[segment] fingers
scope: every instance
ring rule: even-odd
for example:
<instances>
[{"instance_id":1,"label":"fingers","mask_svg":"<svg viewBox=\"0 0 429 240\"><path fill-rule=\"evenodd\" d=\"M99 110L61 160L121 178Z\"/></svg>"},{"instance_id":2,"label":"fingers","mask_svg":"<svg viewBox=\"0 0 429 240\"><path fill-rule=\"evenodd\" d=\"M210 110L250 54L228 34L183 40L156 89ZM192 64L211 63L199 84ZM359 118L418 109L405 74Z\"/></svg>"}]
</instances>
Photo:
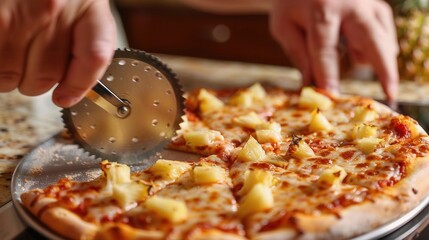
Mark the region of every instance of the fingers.
<instances>
[{"instance_id":1,"label":"fingers","mask_svg":"<svg viewBox=\"0 0 429 240\"><path fill-rule=\"evenodd\" d=\"M96 82L101 77L111 60L115 44L115 28L114 21L111 15L107 14L109 11L108 1L93 1L80 18L73 31L73 40L74 44L72 48L72 54L70 63L64 80L60 82L54 91L53 96L54 103L61 107L69 107L82 99L86 93Z\"/></svg>"},{"instance_id":2,"label":"fingers","mask_svg":"<svg viewBox=\"0 0 429 240\"><path fill-rule=\"evenodd\" d=\"M33 1L11 0L4 0L0 2L0 60L0 92L5 92L10 91L18 87L23 80L25 70L26 60L32 41L35 37L40 29L45 27L53 16L58 13L59 5L62 0L47 0Z\"/></svg>"},{"instance_id":3,"label":"fingers","mask_svg":"<svg viewBox=\"0 0 429 240\"><path fill-rule=\"evenodd\" d=\"M305 84L314 78L318 86L334 93L338 91L340 66L339 62L338 43L340 34L344 34L347 41L347 48L355 62L370 63L378 76L389 100L396 98L398 85L398 73L396 59L398 48L396 40L396 34L392 11L386 3L380 0L362 0L357 2L350 0L279 0L274 2L270 22L273 35L298 68L303 72ZM280 13L289 17L282 17ZM280 10L287 8L290 10ZM305 41L306 45L301 43Z\"/></svg>"},{"instance_id":4,"label":"fingers","mask_svg":"<svg viewBox=\"0 0 429 240\"><path fill-rule=\"evenodd\" d=\"M374 53L376 55L372 57L375 70L380 79L381 84L387 97L388 102L395 102L398 94L399 76L397 62L397 56L399 52L399 47L397 41L395 24L392 11L386 2L379 1L375 1L376 8L375 15L380 23L380 28L383 27L385 30L385 34L384 39L374 39L375 47L379 51ZM373 29L376 31L382 31L382 29Z\"/></svg>"},{"instance_id":5,"label":"fingers","mask_svg":"<svg viewBox=\"0 0 429 240\"><path fill-rule=\"evenodd\" d=\"M291 1L279 0L274 3L270 21L272 33L278 42L282 45L283 49L303 75L303 83L306 85L312 84L314 80L317 86L327 89L335 94L338 90L339 70L339 59L337 46L340 30L341 17L339 14L339 5L337 0L325 1L327 0L313 0Z\"/></svg>"},{"instance_id":6,"label":"fingers","mask_svg":"<svg viewBox=\"0 0 429 240\"><path fill-rule=\"evenodd\" d=\"M288 8L283 8L279 6L274 9L278 9L270 15L270 29L272 34L281 46L285 52L289 57L293 63L301 72L303 81L303 85L309 85L312 83L312 79L311 68L307 49L306 44L304 32L299 26L293 23L289 17L289 13L285 11Z\"/></svg>"},{"instance_id":7,"label":"fingers","mask_svg":"<svg viewBox=\"0 0 429 240\"><path fill-rule=\"evenodd\" d=\"M311 58L312 67L317 85L330 91L333 93L338 93L339 75L339 57L337 48L339 39L341 18L337 12L337 7L332 4L328 5L324 4L324 1L314 1L315 6L313 9L312 19L310 21L308 41L308 46ZM331 2L335 3L335 1L331 1Z\"/></svg>"},{"instance_id":8,"label":"fingers","mask_svg":"<svg viewBox=\"0 0 429 240\"><path fill-rule=\"evenodd\" d=\"M372 3L375 5L374 11L375 9L374 13L380 23L388 34L390 34L391 39L395 39L396 40L397 36L393 13L391 7L384 1L377 0ZM397 55L399 52L399 48L396 41L389 41L392 45L393 44L394 51Z\"/></svg>"},{"instance_id":9,"label":"fingers","mask_svg":"<svg viewBox=\"0 0 429 240\"><path fill-rule=\"evenodd\" d=\"M396 52L392 44L385 44L389 42L389 36L385 36L383 37L373 37L371 42L368 44L369 48L368 57L369 61L374 67L376 73L386 94L388 101L392 101L396 100L398 90L399 74L397 69ZM376 28L378 27L374 27L373 31L377 31ZM373 33L369 36L374 36L377 35Z\"/></svg>"},{"instance_id":10,"label":"fingers","mask_svg":"<svg viewBox=\"0 0 429 240\"><path fill-rule=\"evenodd\" d=\"M380 81L388 101L394 101L397 95L399 78L398 74L396 58L397 52L397 47L396 38L390 31L386 31L387 23L381 23L375 13L376 9L373 12L365 11L365 14L361 13L345 19L343 24L344 26L344 34L348 41L349 47L360 54L367 62L371 64ZM393 21L393 19L386 18L385 20Z\"/></svg>"},{"instance_id":11,"label":"fingers","mask_svg":"<svg viewBox=\"0 0 429 240\"><path fill-rule=\"evenodd\" d=\"M63 79L67 64L68 64L70 47L69 37L70 33L65 29L67 29L61 21L53 22L39 33L33 41L27 55L27 63L24 77L19 86L20 92L26 95L31 96L39 95L46 92Z\"/></svg>"},{"instance_id":12,"label":"fingers","mask_svg":"<svg viewBox=\"0 0 429 240\"><path fill-rule=\"evenodd\" d=\"M0 4L0 51L0 91L10 91L18 87L21 92L26 95L38 95L47 91L57 83L59 83L54 94L54 100L59 106L68 107L80 100L88 90L103 73L112 56L115 42L115 25L110 12L108 0L78 0L74 1L60 0L40 0L36 1L22 0L2 0Z\"/></svg>"}]
</instances>

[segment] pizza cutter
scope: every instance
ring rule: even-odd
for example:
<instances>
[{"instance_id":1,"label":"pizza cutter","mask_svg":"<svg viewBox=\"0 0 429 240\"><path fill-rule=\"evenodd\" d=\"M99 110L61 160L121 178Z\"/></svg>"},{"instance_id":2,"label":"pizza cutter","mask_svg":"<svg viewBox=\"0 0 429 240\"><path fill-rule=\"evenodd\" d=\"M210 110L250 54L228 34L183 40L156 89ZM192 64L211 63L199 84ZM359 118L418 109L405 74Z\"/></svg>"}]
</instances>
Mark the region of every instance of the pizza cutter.
<instances>
[{"instance_id":1,"label":"pizza cutter","mask_svg":"<svg viewBox=\"0 0 429 240\"><path fill-rule=\"evenodd\" d=\"M172 138L179 126L184 107L183 93L173 72L155 56L143 51L131 49L118 50L115 53L112 61L104 75L91 90L84 99L72 107L62 110L62 116L65 126L75 142L89 153L101 158L130 164L148 159L163 148Z\"/></svg>"}]
</instances>

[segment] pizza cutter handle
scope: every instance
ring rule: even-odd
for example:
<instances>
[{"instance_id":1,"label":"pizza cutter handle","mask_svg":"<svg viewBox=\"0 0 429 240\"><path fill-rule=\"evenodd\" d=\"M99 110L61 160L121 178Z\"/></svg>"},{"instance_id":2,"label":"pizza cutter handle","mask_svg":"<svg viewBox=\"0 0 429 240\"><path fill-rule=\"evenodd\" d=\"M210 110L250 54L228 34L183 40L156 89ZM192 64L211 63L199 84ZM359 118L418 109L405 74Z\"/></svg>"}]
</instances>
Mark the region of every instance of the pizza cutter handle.
<instances>
[{"instance_id":1,"label":"pizza cutter handle","mask_svg":"<svg viewBox=\"0 0 429 240\"><path fill-rule=\"evenodd\" d=\"M108 87L98 80L96 84L90 91L86 96L86 98L93 102L106 111L111 114L120 118L126 118L130 113L131 109L130 105L127 101L120 98L112 91Z\"/></svg>"}]
</instances>

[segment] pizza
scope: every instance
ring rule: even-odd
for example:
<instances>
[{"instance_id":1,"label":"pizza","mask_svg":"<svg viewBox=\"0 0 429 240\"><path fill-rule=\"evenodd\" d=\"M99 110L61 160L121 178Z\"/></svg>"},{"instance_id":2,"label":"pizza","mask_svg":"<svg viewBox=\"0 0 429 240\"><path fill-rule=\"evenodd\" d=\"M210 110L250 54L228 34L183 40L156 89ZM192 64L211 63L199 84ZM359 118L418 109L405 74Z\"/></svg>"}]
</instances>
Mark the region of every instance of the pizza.
<instances>
[{"instance_id":1,"label":"pizza","mask_svg":"<svg viewBox=\"0 0 429 240\"><path fill-rule=\"evenodd\" d=\"M321 89L305 87L298 91L289 91L256 83L248 87L235 89L198 89L186 93L186 108L180 128L167 147L172 150L200 155L199 161L178 161L174 159L159 159L152 167L133 173L127 165L106 160L100 162L102 174L92 181L78 182L65 178L43 189L33 189L20 195L23 206L49 228L63 237L71 239L276 239L345 239L365 234L399 218L419 205L429 194L429 182L425 179L429 172L429 139L427 134L414 119L397 113L372 99L356 96L335 96Z\"/></svg>"}]
</instances>

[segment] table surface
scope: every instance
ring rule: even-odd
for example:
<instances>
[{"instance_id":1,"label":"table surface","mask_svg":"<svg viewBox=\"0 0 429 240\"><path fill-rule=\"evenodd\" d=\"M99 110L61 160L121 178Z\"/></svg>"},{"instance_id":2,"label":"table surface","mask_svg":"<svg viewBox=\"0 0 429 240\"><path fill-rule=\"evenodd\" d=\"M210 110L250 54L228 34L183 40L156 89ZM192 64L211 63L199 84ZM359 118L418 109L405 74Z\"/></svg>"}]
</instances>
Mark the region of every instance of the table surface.
<instances>
[{"instance_id":1,"label":"table surface","mask_svg":"<svg viewBox=\"0 0 429 240\"><path fill-rule=\"evenodd\" d=\"M38 97L26 97L15 91L13 92L0 94L0 207L9 202L11 198L10 191L10 183L13 172L22 157L38 144L63 130L63 125L59 108L52 104L50 97L50 92ZM298 89L301 84L299 73L295 70L283 67L207 60L175 56L159 55L176 72L185 90L201 86L218 88L222 80L222 87L235 86L246 86L255 81L273 84L292 89ZM361 86L354 81L343 84L342 92L355 91L356 86ZM380 87L375 87L375 92L371 93L373 96L382 94ZM429 239L429 228L421 235ZM402 87L407 90L403 95L411 91L409 87ZM429 91L429 83L423 88ZM379 84L371 82L370 84Z\"/></svg>"}]
</instances>

